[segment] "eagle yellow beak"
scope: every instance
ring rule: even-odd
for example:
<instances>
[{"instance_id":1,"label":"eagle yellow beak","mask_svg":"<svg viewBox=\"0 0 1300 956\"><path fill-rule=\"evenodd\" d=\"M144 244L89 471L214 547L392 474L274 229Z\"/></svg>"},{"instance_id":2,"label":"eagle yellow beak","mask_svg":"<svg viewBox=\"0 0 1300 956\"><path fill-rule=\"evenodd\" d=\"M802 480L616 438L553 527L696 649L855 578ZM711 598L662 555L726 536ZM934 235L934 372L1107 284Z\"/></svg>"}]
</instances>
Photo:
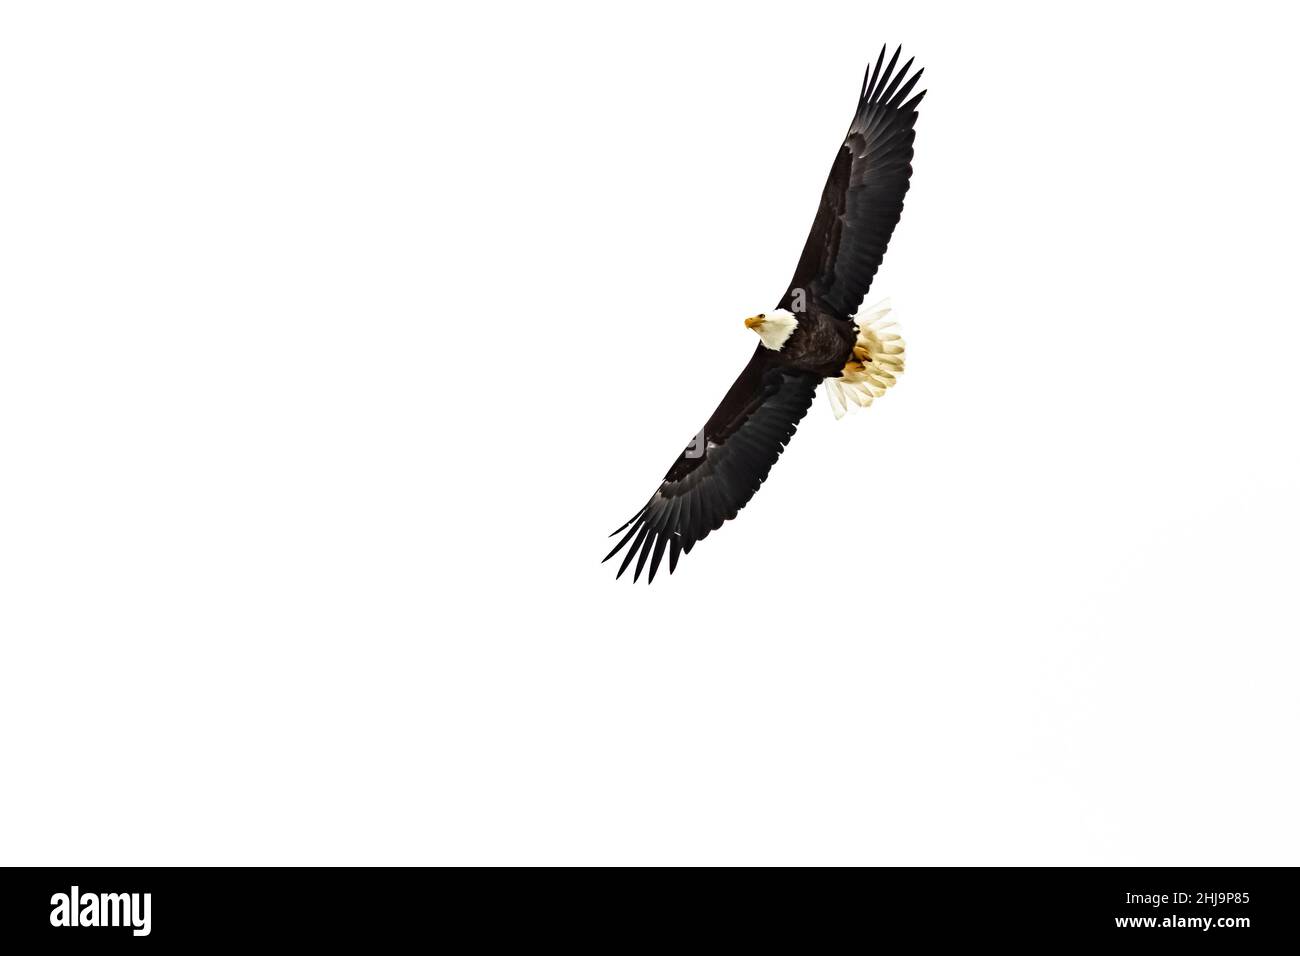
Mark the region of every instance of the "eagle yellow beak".
<instances>
[{"instance_id":1,"label":"eagle yellow beak","mask_svg":"<svg viewBox=\"0 0 1300 956\"><path fill-rule=\"evenodd\" d=\"M753 329L762 325L765 320L765 315L760 314L760 315L749 317L744 322L745 327L749 329Z\"/></svg>"}]
</instances>

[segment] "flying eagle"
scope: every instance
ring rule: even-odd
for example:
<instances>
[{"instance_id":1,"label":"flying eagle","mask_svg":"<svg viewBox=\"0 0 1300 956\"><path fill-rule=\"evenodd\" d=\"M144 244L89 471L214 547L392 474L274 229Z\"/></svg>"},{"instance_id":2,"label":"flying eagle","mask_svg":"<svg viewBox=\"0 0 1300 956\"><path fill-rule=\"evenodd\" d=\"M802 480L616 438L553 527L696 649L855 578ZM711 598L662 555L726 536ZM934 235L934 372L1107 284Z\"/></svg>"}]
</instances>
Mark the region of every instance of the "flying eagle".
<instances>
[{"instance_id":1,"label":"flying eagle","mask_svg":"<svg viewBox=\"0 0 1300 956\"><path fill-rule=\"evenodd\" d=\"M832 165L811 230L791 282L775 309L744 320L761 337L757 350L703 428L672 465L655 494L636 515L610 536L627 531L604 561L629 547L617 574L620 578L636 557L635 581L649 561L648 581L652 582L666 550L671 574L681 555L737 514L758 490L811 404L817 386L824 381L837 418L851 405L864 407L895 382L903 367L903 341L883 319L890 309L884 305L858 313L901 214L910 178L917 107L925 91L910 96L923 71L908 75L913 59L895 73L901 47L883 68L885 48L866 74L853 120Z\"/></svg>"}]
</instances>

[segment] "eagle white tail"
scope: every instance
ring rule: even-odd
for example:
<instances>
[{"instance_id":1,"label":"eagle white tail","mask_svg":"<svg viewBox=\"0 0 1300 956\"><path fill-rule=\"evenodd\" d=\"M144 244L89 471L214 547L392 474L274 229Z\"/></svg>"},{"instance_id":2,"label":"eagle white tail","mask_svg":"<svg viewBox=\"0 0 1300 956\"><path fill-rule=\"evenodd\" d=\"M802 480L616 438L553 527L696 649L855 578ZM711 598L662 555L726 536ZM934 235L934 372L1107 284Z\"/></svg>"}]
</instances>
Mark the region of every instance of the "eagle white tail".
<instances>
[{"instance_id":1,"label":"eagle white tail","mask_svg":"<svg viewBox=\"0 0 1300 956\"><path fill-rule=\"evenodd\" d=\"M850 407L867 407L895 383L904 370L905 346L895 322L884 320L890 311L889 300L884 300L864 312L860 312L854 319L858 332L853 357L845 367L839 378L827 378L823 384L836 418L842 418Z\"/></svg>"}]
</instances>

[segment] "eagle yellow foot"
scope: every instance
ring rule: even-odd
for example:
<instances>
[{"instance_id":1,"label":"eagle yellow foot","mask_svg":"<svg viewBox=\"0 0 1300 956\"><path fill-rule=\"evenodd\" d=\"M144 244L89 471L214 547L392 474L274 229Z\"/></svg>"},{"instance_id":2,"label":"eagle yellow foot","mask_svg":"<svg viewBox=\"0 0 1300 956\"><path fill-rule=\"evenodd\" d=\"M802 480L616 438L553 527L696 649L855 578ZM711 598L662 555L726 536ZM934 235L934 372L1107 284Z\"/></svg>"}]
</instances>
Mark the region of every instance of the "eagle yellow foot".
<instances>
[{"instance_id":1,"label":"eagle yellow foot","mask_svg":"<svg viewBox=\"0 0 1300 956\"><path fill-rule=\"evenodd\" d=\"M884 320L890 311L889 300L884 300L856 317L855 322L858 332L852 358L845 366L839 378L825 379L825 390L837 419L842 418L851 406L867 407L897 381L904 369L905 345L894 322Z\"/></svg>"}]
</instances>

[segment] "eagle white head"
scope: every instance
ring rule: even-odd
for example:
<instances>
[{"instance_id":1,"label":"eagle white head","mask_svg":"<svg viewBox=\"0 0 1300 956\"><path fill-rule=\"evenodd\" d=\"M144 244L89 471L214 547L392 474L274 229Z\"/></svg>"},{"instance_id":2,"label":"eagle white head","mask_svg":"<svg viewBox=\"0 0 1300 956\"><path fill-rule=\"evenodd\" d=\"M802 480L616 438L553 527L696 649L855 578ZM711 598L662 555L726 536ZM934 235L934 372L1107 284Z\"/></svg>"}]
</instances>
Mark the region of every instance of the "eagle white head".
<instances>
[{"instance_id":1,"label":"eagle white head","mask_svg":"<svg viewBox=\"0 0 1300 956\"><path fill-rule=\"evenodd\" d=\"M773 311L752 316L745 320L745 326L757 332L765 347L779 352L798 326L798 321L794 314L781 308Z\"/></svg>"}]
</instances>

